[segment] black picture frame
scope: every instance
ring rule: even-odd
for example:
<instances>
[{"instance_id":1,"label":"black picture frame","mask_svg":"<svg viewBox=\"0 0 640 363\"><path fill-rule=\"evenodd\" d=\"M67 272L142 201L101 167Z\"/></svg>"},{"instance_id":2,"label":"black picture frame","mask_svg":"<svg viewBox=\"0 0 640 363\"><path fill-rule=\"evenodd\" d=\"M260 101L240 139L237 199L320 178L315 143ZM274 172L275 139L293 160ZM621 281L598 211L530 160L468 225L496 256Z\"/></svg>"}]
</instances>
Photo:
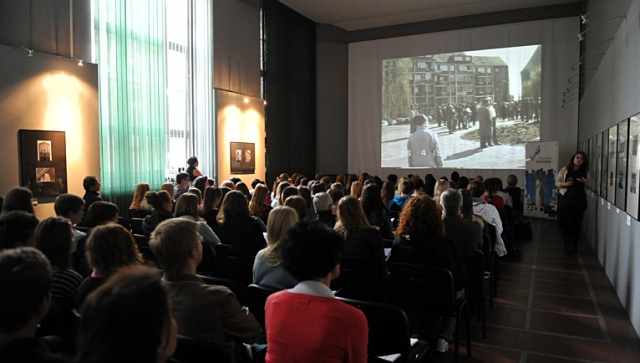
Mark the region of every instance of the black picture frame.
<instances>
[{"instance_id":1,"label":"black picture frame","mask_svg":"<svg viewBox=\"0 0 640 363\"><path fill-rule=\"evenodd\" d=\"M18 133L18 142L20 162L20 185L31 190L38 203L52 203L59 194L67 193L68 188L66 154L66 137L64 131L37 130L26 130L20 129Z\"/></svg>"},{"instance_id":2,"label":"black picture frame","mask_svg":"<svg viewBox=\"0 0 640 363\"><path fill-rule=\"evenodd\" d=\"M622 210L626 210L627 182L627 163L628 147L629 127L629 123L628 119L626 119L618 124L617 151L617 159L616 178L615 182L616 186L616 193L615 206Z\"/></svg>"},{"instance_id":3,"label":"black picture frame","mask_svg":"<svg viewBox=\"0 0 640 363\"><path fill-rule=\"evenodd\" d=\"M255 143L241 142L230 142L230 170L231 174L251 174L255 173Z\"/></svg>"}]
</instances>

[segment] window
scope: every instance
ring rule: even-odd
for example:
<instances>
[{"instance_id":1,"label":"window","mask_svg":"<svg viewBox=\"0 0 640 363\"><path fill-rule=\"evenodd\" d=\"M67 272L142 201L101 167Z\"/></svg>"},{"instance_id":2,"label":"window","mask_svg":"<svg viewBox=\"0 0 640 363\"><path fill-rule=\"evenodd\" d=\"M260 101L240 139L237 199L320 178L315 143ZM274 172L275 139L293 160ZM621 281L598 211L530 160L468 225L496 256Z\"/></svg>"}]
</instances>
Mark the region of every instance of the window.
<instances>
[{"instance_id":1,"label":"window","mask_svg":"<svg viewBox=\"0 0 640 363\"><path fill-rule=\"evenodd\" d=\"M205 0L130 1L126 0L94 0L91 7L93 22L93 61L98 64L100 108L101 176L103 194L120 207L127 209L137 182L148 182L153 190L158 190L165 180L174 178L178 168L184 167L188 156L212 149L213 130L212 51L212 3ZM215 158L208 155L202 155L200 168L205 172L214 170Z\"/></svg>"}]
</instances>

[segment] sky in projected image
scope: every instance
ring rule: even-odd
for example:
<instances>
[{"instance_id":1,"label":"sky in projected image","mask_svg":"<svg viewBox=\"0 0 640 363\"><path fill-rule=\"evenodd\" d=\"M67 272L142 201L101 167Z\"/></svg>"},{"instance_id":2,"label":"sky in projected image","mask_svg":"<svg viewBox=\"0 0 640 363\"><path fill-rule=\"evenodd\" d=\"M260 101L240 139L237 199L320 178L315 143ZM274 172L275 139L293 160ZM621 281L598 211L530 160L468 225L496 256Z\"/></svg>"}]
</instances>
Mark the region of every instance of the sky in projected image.
<instances>
[{"instance_id":1,"label":"sky in projected image","mask_svg":"<svg viewBox=\"0 0 640 363\"><path fill-rule=\"evenodd\" d=\"M524 143L540 139L541 89L541 45L526 46L429 55L383 60L382 65L382 99L381 166L393 168L418 168L439 167L461 169L468 168L523 169L525 164ZM413 121L416 115L424 115L428 121L426 127Z\"/></svg>"}]
</instances>

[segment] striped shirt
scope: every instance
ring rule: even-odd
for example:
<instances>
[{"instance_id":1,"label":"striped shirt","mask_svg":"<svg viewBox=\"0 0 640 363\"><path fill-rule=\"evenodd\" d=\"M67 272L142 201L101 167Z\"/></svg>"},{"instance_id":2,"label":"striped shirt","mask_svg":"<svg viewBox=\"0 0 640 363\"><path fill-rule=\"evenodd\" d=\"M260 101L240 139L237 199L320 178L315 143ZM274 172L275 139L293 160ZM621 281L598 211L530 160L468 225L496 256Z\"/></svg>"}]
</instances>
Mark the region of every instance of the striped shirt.
<instances>
[{"instance_id":1,"label":"striped shirt","mask_svg":"<svg viewBox=\"0 0 640 363\"><path fill-rule=\"evenodd\" d=\"M76 272L70 269L66 269L54 273L51 288L51 292L52 302L65 307L71 307L73 303L73 293L83 280L82 276Z\"/></svg>"}]
</instances>

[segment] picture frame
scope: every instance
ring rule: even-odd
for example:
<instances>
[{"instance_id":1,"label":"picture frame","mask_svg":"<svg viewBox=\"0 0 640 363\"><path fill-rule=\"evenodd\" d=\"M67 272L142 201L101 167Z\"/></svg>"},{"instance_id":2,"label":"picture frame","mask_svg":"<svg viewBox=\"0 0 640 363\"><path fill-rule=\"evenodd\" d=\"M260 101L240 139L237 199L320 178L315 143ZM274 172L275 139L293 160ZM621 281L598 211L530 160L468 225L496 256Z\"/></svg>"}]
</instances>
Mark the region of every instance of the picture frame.
<instances>
[{"instance_id":1,"label":"picture frame","mask_svg":"<svg viewBox=\"0 0 640 363\"><path fill-rule=\"evenodd\" d=\"M596 135L597 151L597 160L599 172L598 181L599 194L601 198L606 199L606 195L607 187L606 189L607 171L607 165L606 161L607 147L608 143L605 142L605 133L603 132Z\"/></svg>"},{"instance_id":2,"label":"picture frame","mask_svg":"<svg viewBox=\"0 0 640 363\"><path fill-rule=\"evenodd\" d=\"M632 217L637 220L639 219L639 208L640 202L639 198L640 182L640 122L640 113L629 118L629 136L628 140L629 147L627 169L627 187L626 212Z\"/></svg>"},{"instance_id":3,"label":"picture frame","mask_svg":"<svg viewBox=\"0 0 640 363\"><path fill-rule=\"evenodd\" d=\"M606 136L607 148L607 176L606 178L607 200L615 205L616 197L616 177L617 169L616 171L617 163L617 146L618 138L617 131L618 125L614 125L608 129L608 132L605 132Z\"/></svg>"},{"instance_id":4,"label":"picture frame","mask_svg":"<svg viewBox=\"0 0 640 363\"><path fill-rule=\"evenodd\" d=\"M589 139L589 160L591 172L591 183L589 188L594 194L599 194L599 189L597 189L597 179L599 170L597 167L596 146L597 148L596 141L596 137L594 136Z\"/></svg>"},{"instance_id":5,"label":"picture frame","mask_svg":"<svg viewBox=\"0 0 640 363\"><path fill-rule=\"evenodd\" d=\"M18 149L20 168L20 185L31 190L35 199L40 203L52 203L58 195L66 193L68 187L66 157L66 137L64 131L38 130L26 130L20 129L18 133Z\"/></svg>"},{"instance_id":6,"label":"picture frame","mask_svg":"<svg viewBox=\"0 0 640 363\"><path fill-rule=\"evenodd\" d=\"M629 124L628 119L626 119L618 124L617 149L617 154L616 177L615 181L616 189L616 195L615 204L619 209L626 210L627 168L628 138L628 134Z\"/></svg>"},{"instance_id":7,"label":"picture frame","mask_svg":"<svg viewBox=\"0 0 640 363\"><path fill-rule=\"evenodd\" d=\"M255 173L255 143L241 142L230 142L230 172L233 174L251 174Z\"/></svg>"}]
</instances>

